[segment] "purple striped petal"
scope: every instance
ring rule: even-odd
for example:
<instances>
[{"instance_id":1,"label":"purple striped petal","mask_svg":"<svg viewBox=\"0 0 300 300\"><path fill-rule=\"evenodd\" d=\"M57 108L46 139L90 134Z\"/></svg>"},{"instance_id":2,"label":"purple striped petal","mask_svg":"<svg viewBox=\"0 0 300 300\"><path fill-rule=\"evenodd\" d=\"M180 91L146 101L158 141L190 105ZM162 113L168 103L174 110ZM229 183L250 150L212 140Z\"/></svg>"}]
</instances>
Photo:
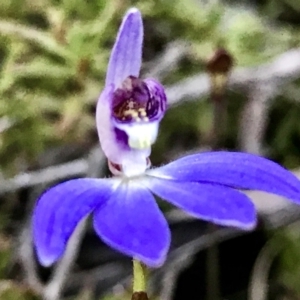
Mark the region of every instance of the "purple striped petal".
<instances>
[{"instance_id":1,"label":"purple striped petal","mask_svg":"<svg viewBox=\"0 0 300 300\"><path fill-rule=\"evenodd\" d=\"M126 142L126 137L117 133L112 123L111 108L111 102L113 98L113 90L112 86L107 86L102 92L97 103L96 112L96 119L97 129L101 147L104 153L109 160L117 164L121 163L122 153L127 151Z\"/></svg>"},{"instance_id":2,"label":"purple striped petal","mask_svg":"<svg viewBox=\"0 0 300 300\"><path fill-rule=\"evenodd\" d=\"M195 217L221 225L238 227L245 229L252 229L256 223L256 213L254 205L247 196L239 192L228 187L212 184L192 182L182 182L149 177L149 178L143 181L143 182L152 192Z\"/></svg>"},{"instance_id":3,"label":"purple striped petal","mask_svg":"<svg viewBox=\"0 0 300 300\"><path fill-rule=\"evenodd\" d=\"M114 84L117 88L129 75L133 76L138 77L140 71L142 55L143 29L143 25L142 18L140 12L135 8L131 8L127 13L124 18L119 30L117 38L115 42L109 62L106 79L106 85Z\"/></svg>"},{"instance_id":4,"label":"purple striped petal","mask_svg":"<svg viewBox=\"0 0 300 300\"><path fill-rule=\"evenodd\" d=\"M162 167L149 171L148 174L156 177L176 180L181 181L193 181L205 183L214 183L242 189L260 190L286 197L300 204L300 182L293 174L276 163L264 158L252 154L236 152L221 152L209 152L186 156Z\"/></svg>"},{"instance_id":5,"label":"purple striped petal","mask_svg":"<svg viewBox=\"0 0 300 300\"><path fill-rule=\"evenodd\" d=\"M138 259L150 266L155 267L160 265L164 262L170 243L170 232L166 221L163 215L160 211L151 193L147 189L137 185L131 181L124 183L117 189L109 200L106 205L96 210L94 216L94 227L99 236L110 246L125 254Z\"/></svg>"},{"instance_id":6,"label":"purple striped petal","mask_svg":"<svg viewBox=\"0 0 300 300\"><path fill-rule=\"evenodd\" d=\"M114 181L107 179L76 179L65 182L54 187L45 192L38 201L33 214L33 238L38 258L41 264L45 266L49 266L55 262L63 254L68 240L79 222L88 214L92 212L95 208L100 206L108 200L113 190Z\"/></svg>"}]
</instances>

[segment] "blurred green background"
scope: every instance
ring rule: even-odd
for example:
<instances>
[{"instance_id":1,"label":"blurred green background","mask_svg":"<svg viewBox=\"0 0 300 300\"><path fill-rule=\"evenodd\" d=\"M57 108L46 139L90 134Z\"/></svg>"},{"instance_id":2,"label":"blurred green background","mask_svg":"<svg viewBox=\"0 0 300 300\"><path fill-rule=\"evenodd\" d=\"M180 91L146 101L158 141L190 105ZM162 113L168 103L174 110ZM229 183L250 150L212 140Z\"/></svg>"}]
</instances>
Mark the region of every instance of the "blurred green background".
<instances>
[{"instance_id":1,"label":"blurred green background","mask_svg":"<svg viewBox=\"0 0 300 300\"><path fill-rule=\"evenodd\" d=\"M172 41L183 41L187 43L188 50L177 66L164 76L162 83L169 87L190 76L206 71L206 62L220 46L228 50L234 61L233 71L241 67L248 68L268 63L281 54L291 49L300 47L300 0L235 1L183 0L142 0L138 1L114 0L61 0L2 0L0 7L0 172L1 178L9 178L21 172L41 168L45 153L64 146L70 152L74 149L84 149L87 153L97 142L94 114L96 100L103 86L110 50L123 14L131 6L137 6L143 14L145 26L144 61L143 73L148 73L152 64ZM153 150L152 162L159 163L169 160L175 153L208 146L207 141L213 121L212 103L208 94L203 101L185 101L170 108L161 126L160 136ZM268 112L262 147L264 154L290 168L300 167L300 128L299 115L300 83L299 79L284 84L272 100L271 108ZM16 280L5 279L10 264L9 255L15 244L12 214L16 196L9 194L1 205L0 262L0 299L35 299L34 295ZM277 280L283 282L296 298L285 299L300 299L300 251L299 232L293 230L282 233L290 246L284 249L277 273ZM241 112L247 100L244 94L233 89L225 93L228 104L228 124L221 148L239 149L237 137Z\"/></svg>"}]
</instances>

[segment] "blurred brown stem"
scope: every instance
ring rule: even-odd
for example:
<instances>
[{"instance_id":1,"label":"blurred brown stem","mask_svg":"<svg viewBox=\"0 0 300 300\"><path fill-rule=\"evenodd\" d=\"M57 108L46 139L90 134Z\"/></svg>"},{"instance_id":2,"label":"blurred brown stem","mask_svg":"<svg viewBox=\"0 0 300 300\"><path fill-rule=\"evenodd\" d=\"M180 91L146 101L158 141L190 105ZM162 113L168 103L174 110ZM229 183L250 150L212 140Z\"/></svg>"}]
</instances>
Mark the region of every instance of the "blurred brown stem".
<instances>
[{"instance_id":1,"label":"blurred brown stem","mask_svg":"<svg viewBox=\"0 0 300 300\"><path fill-rule=\"evenodd\" d=\"M132 296L131 300L149 300L149 299L146 292L134 292Z\"/></svg>"},{"instance_id":2,"label":"blurred brown stem","mask_svg":"<svg viewBox=\"0 0 300 300\"><path fill-rule=\"evenodd\" d=\"M214 53L207 63L207 70L210 76L211 102L213 106L213 117L212 126L210 134L209 144L214 151L222 147L223 138L227 123L227 102L224 95L229 75L233 65L233 59L230 53L223 48L219 48ZM218 244L215 244L207 249L206 272L206 287L207 285L206 296L206 300L216 300L220 299L219 267L219 253ZM216 229L215 224L209 224L209 233L213 233Z\"/></svg>"},{"instance_id":3,"label":"blurred brown stem","mask_svg":"<svg viewBox=\"0 0 300 300\"><path fill-rule=\"evenodd\" d=\"M211 130L210 135L211 138L209 142L212 150L217 150L222 144L222 139L226 125L226 113L227 103L225 99L223 91L214 91L212 87L211 97L211 101L213 105L213 121ZM219 253L218 244L214 244L214 245L207 249L206 270L206 300L216 300L220 299L219 269ZM209 224L209 233L216 231L216 226L213 224Z\"/></svg>"},{"instance_id":4,"label":"blurred brown stem","mask_svg":"<svg viewBox=\"0 0 300 300\"><path fill-rule=\"evenodd\" d=\"M211 98L213 106L213 119L212 128L210 134L210 139L209 143L212 149L215 150L219 149L222 145L225 127L227 116L227 102L225 98L223 93L218 94L213 92L211 96Z\"/></svg>"},{"instance_id":5,"label":"blurred brown stem","mask_svg":"<svg viewBox=\"0 0 300 300\"><path fill-rule=\"evenodd\" d=\"M213 106L213 122L210 134L210 138L209 143L214 150L219 148L221 145L224 132L224 128L226 128L226 118L227 102L224 96L225 90L227 85L230 72L233 66L233 59L230 53L226 49L222 48L218 48L213 54L211 58L208 61L206 67L208 73L210 77L210 94L211 102Z\"/></svg>"}]
</instances>

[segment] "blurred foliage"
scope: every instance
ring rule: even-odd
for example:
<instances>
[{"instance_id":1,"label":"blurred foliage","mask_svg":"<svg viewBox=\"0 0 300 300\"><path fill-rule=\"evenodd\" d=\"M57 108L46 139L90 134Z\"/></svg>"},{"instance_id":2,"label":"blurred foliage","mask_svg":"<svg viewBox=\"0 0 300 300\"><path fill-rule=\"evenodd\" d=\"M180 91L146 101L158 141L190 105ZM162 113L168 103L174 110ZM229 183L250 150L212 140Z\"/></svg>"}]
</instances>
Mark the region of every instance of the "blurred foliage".
<instances>
[{"instance_id":1,"label":"blurred foliage","mask_svg":"<svg viewBox=\"0 0 300 300\"><path fill-rule=\"evenodd\" d=\"M271 282L273 286L277 287L277 289L272 288L279 294L277 299L281 299L280 293L284 299L299 299L300 293L299 279L300 275L300 256L299 252L300 246L300 242L299 221L293 224L292 224L285 228L280 229L272 233L272 234L269 238L268 242L263 249L264 254L260 256L260 264L265 266L266 269L259 271L257 268L257 272L266 272L267 278L259 274L255 274L263 281L267 280ZM267 286L269 283L263 282Z\"/></svg>"},{"instance_id":2,"label":"blurred foliage","mask_svg":"<svg viewBox=\"0 0 300 300\"><path fill-rule=\"evenodd\" d=\"M0 282L0 299L7 300L37 300L40 298L39 297L35 295L32 291L25 287L8 280L6 280Z\"/></svg>"},{"instance_id":3,"label":"blurred foliage","mask_svg":"<svg viewBox=\"0 0 300 300\"><path fill-rule=\"evenodd\" d=\"M300 45L300 6L298 0L239 1L169 0L94 0L90 1L74 0L6 0L1 2L0 20L0 166L3 173L8 176L28 168L36 163L40 154L52 147L76 143L86 145L97 142L95 135L94 109L97 98L102 89L110 50L123 14L131 6L137 6L143 13L145 24L144 62L147 63L160 54L168 43L177 39L188 41L192 52L181 65L164 79L164 83L169 84L204 70L206 60L218 46L225 47L234 57L236 66L252 66L267 62L280 53ZM166 159L165 153L187 150L205 141L211 124L212 115L210 101L198 103L183 104L171 109L163 121L160 136L154 150L154 162ZM276 100L272 109L266 140L269 155L289 167L300 166L300 139L299 106L293 103L299 94L299 82L290 83ZM241 95L230 93L229 117L231 126L227 133L225 147L236 148L237 119L244 99ZM3 281L0 285L0 299L21 299L19 294L22 288L14 288L13 282ZM8 256L7 250L0 249L0 277L4 279L5 262ZM299 258L296 249L292 254L284 255L287 268L294 265L287 260L291 257ZM287 271L282 280L294 286L295 284ZM35 299L29 292L27 299ZM120 298L104 298L110 300Z\"/></svg>"},{"instance_id":4,"label":"blurred foliage","mask_svg":"<svg viewBox=\"0 0 300 300\"><path fill-rule=\"evenodd\" d=\"M295 228L291 229L285 230L281 233L280 239L277 244L280 248L284 244L283 249L280 255L280 260L278 276L277 280L279 281L282 286L291 293L295 295L295 297L299 297L300 293L299 279L300 277L300 257L299 253L300 245L300 234L299 230L295 230Z\"/></svg>"},{"instance_id":5,"label":"blurred foliage","mask_svg":"<svg viewBox=\"0 0 300 300\"><path fill-rule=\"evenodd\" d=\"M39 154L49 147L72 142L87 143L95 129L93 112L96 100L102 88L110 49L123 13L131 4L139 7L143 13L146 27L144 56L146 62L158 55L168 42L178 38L190 41L192 53L187 64L180 66L179 70L165 79L166 83L183 78L201 70L205 61L217 45L223 45L230 51L239 66L254 65L265 61L299 43L299 37L293 28L284 25L268 24L267 20L245 6L230 5L221 1L167 1L158 0L154 1L125 1L117 0L107 1L97 0L86 2L75 0L70 1L40 0L33 1L7 0L2 4L0 16L0 159L2 170L11 174L26 168L36 160ZM188 122L186 127L182 125L184 131L207 131L207 122L199 118L207 119L209 106L197 110L196 122L185 121L180 112L182 123ZM167 124L170 137L177 131L171 127L175 123L171 120ZM165 138L159 141L164 143Z\"/></svg>"}]
</instances>

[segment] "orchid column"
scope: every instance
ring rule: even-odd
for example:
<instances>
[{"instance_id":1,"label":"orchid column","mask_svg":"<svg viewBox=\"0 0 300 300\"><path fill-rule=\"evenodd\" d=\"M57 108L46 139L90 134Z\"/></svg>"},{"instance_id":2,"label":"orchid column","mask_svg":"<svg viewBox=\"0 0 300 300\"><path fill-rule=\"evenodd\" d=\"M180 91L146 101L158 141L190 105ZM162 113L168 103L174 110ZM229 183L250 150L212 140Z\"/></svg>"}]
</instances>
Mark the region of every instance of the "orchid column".
<instances>
[{"instance_id":1,"label":"orchid column","mask_svg":"<svg viewBox=\"0 0 300 300\"><path fill-rule=\"evenodd\" d=\"M169 248L171 236L167 222L157 205L153 194L169 202L193 216L219 225L236 227L247 230L254 229L256 222L256 210L248 196L239 191L245 189L259 190L283 196L296 203L300 203L300 182L292 173L273 162L261 157L245 153L223 151L202 153L186 156L159 168L150 169L150 159L151 145L155 142L158 132L159 123L166 111L166 97L162 85L153 79L140 80L139 75L141 65L143 34L143 26L140 12L134 8L128 11L122 22L109 62L105 85L97 104L96 123L102 148L108 160L109 166L114 177L105 179L83 178L71 180L60 184L43 193L38 201L33 214L33 235L35 248L39 262L46 267L51 265L61 258L71 235L80 221L88 215L92 215L95 230L99 237L109 246L134 259L134 299L147 299L145 279L141 263L150 267L159 267L165 262Z\"/></svg>"},{"instance_id":2,"label":"orchid column","mask_svg":"<svg viewBox=\"0 0 300 300\"><path fill-rule=\"evenodd\" d=\"M137 9L130 9L124 18L111 54L108 66L105 87L98 102L96 115L98 132L101 145L103 150L109 161L112 173L116 175L120 172L126 176L133 176L142 174L149 166L150 162L148 158L151 151L151 145L155 142L157 135L160 121L164 115L166 108L166 98L163 87L155 79L149 79L141 80L139 76L142 58L143 26L141 15Z\"/></svg>"}]
</instances>

